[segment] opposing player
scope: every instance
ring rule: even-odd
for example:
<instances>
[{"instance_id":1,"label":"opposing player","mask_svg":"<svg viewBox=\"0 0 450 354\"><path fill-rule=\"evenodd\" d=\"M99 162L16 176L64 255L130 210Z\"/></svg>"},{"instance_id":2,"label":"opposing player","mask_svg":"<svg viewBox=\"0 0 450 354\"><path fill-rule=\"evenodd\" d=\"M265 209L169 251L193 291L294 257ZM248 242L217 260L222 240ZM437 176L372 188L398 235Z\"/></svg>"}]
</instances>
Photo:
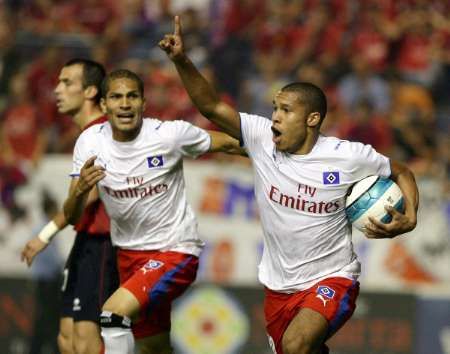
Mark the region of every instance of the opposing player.
<instances>
[{"instance_id":1,"label":"opposing player","mask_svg":"<svg viewBox=\"0 0 450 354\"><path fill-rule=\"evenodd\" d=\"M101 348L99 317L102 304L118 287L118 276L115 258L115 252L112 246L109 233L110 227L109 220L103 205L96 195L92 195L87 207L79 223L75 224L76 237L65 268L65 280L63 285L62 304L62 310L58 340L60 352L64 354L77 353L86 353L89 348ZM90 60L80 59L73 59L65 64L61 70L55 92L58 112L72 116L74 121L82 130L107 120L104 116L99 105L101 84L105 75L105 69L99 64ZM42 251L59 231L68 225L62 210L45 226L37 236L26 244L22 252L22 258L30 267L35 256Z\"/></svg>"},{"instance_id":2,"label":"opposing player","mask_svg":"<svg viewBox=\"0 0 450 354\"><path fill-rule=\"evenodd\" d=\"M358 276L360 272L360 265L353 250L351 239L351 228L346 218L344 209L346 193L352 184L369 175L390 176L400 187L405 197L406 207L404 215L391 208L387 210L393 217L391 223L385 225L373 219L366 229L366 235L371 238L390 238L415 229L418 203L418 193L413 174L407 167L376 152L371 146L324 136L319 131L326 114L327 106L325 95L319 88L309 83L292 83L281 89L274 97L272 119L238 112L220 100L212 87L200 74L184 52L179 17L175 17L175 33L166 36L159 44L173 62L191 98L201 113L230 135L240 140L253 163L255 178L255 192L263 227L264 241L264 250L259 269L259 278L266 288L265 308L266 326L271 346L276 354L327 353L326 341L352 316L359 289Z\"/></svg>"},{"instance_id":3,"label":"opposing player","mask_svg":"<svg viewBox=\"0 0 450 354\"><path fill-rule=\"evenodd\" d=\"M73 176L70 193L64 207L66 218L72 222L77 220L82 211L90 192L97 189L111 219L112 241L118 248L118 261L121 286L105 303L101 317L102 334L106 354L115 353L119 354L134 353L133 332L142 353L166 354L172 352L169 339L171 302L185 291L188 286L195 280L199 255L204 243L198 237L195 216L186 199L182 161L185 156L195 157L208 151L240 152L238 141L220 132L207 132L184 121L163 121L142 117L145 106L142 80L129 70L117 70L107 75L103 84L101 106L109 118L109 122L91 127L82 134L77 141L74 153Z\"/></svg>"}]
</instances>

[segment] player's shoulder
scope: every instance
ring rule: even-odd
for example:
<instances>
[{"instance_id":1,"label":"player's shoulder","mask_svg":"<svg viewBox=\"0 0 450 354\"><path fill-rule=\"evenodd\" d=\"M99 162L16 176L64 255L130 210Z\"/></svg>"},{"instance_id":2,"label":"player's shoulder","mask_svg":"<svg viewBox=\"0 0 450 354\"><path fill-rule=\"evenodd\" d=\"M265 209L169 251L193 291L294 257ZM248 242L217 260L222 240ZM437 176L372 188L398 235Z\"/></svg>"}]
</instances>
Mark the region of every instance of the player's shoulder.
<instances>
[{"instance_id":1,"label":"player's shoulder","mask_svg":"<svg viewBox=\"0 0 450 354\"><path fill-rule=\"evenodd\" d=\"M339 155L347 155L353 152L357 152L364 148L365 145L363 143L352 141L331 136L319 135L319 145L322 150L326 150L332 153Z\"/></svg>"},{"instance_id":2,"label":"player's shoulder","mask_svg":"<svg viewBox=\"0 0 450 354\"><path fill-rule=\"evenodd\" d=\"M321 156L325 156L345 165L353 165L369 158L376 152L371 145L359 142L342 139L335 137L329 137L321 135L319 138L320 142L318 152Z\"/></svg>"},{"instance_id":3,"label":"player's shoulder","mask_svg":"<svg viewBox=\"0 0 450 354\"><path fill-rule=\"evenodd\" d=\"M198 127L187 121L181 120L177 120L163 121L156 119L145 119L148 120L148 128L156 132L160 136L168 139L171 138L175 138L177 139L182 137L189 132L196 132L202 131L206 132L203 128Z\"/></svg>"},{"instance_id":4,"label":"player's shoulder","mask_svg":"<svg viewBox=\"0 0 450 354\"><path fill-rule=\"evenodd\" d=\"M81 132L81 133L78 139L80 141L88 142L89 141L96 141L97 138L98 140L99 135L103 135L104 134L108 131L109 127L109 122L105 121L107 122L98 123L90 126Z\"/></svg>"},{"instance_id":5,"label":"player's shoulder","mask_svg":"<svg viewBox=\"0 0 450 354\"><path fill-rule=\"evenodd\" d=\"M271 119L256 114L252 114L243 112L239 112L240 117L241 121L245 122L247 124L259 125L266 126L271 126Z\"/></svg>"}]
</instances>

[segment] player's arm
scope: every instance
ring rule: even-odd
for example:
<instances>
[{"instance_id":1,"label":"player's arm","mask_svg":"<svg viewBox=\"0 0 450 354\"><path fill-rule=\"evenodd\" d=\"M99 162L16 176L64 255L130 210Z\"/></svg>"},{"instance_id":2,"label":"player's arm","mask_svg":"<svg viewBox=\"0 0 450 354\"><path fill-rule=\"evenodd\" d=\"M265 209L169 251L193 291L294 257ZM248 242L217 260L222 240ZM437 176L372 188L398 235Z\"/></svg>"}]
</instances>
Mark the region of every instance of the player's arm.
<instances>
[{"instance_id":1,"label":"player's arm","mask_svg":"<svg viewBox=\"0 0 450 354\"><path fill-rule=\"evenodd\" d=\"M58 232L66 227L68 223L64 215L64 212L61 210L56 214L50 222L43 227L37 236L27 242L23 249L21 253L21 260L26 262L27 266L31 266L35 256L44 250Z\"/></svg>"},{"instance_id":2,"label":"player's arm","mask_svg":"<svg viewBox=\"0 0 450 354\"><path fill-rule=\"evenodd\" d=\"M160 48L165 51L174 64L189 95L194 104L204 116L213 122L224 131L233 137L239 140L241 137L240 120L239 113L233 108L220 100L218 94L212 86L199 72L187 56L184 51L180 20L179 16L175 16L175 30L173 34L167 35L159 43Z\"/></svg>"},{"instance_id":3,"label":"player's arm","mask_svg":"<svg viewBox=\"0 0 450 354\"><path fill-rule=\"evenodd\" d=\"M403 194L405 209L404 213L400 213L392 207L387 207L386 210L392 217L392 221L387 224L382 223L370 218L371 223L367 227L367 236L373 238L391 238L404 233L411 231L415 228L417 221L417 213L419 202L419 194L417 185L412 171L404 164L398 161L391 160L391 174L390 178L396 182Z\"/></svg>"},{"instance_id":4,"label":"player's arm","mask_svg":"<svg viewBox=\"0 0 450 354\"><path fill-rule=\"evenodd\" d=\"M96 188L96 184L105 177L104 167L94 165L96 157L94 156L87 160L81 169L79 177L72 179L69 191L69 195L64 204L64 214L67 220L70 224L74 224L79 220L86 205L99 197Z\"/></svg>"},{"instance_id":5,"label":"player's arm","mask_svg":"<svg viewBox=\"0 0 450 354\"><path fill-rule=\"evenodd\" d=\"M210 136L211 140L211 144L208 152L223 152L228 154L237 155L247 156L245 150L240 146L239 141L228 135L222 132L208 130L207 132Z\"/></svg>"}]
</instances>

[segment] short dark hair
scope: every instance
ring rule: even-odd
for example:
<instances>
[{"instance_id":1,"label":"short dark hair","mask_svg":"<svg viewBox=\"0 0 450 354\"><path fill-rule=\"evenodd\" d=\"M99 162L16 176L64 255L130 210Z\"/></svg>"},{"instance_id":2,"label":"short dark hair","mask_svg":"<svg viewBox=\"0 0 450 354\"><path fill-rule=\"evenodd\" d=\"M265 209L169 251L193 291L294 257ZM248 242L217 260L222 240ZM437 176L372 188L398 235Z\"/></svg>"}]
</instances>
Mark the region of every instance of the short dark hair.
<instances>
[{"instance_id":1,"label":"short dark hair","mask_svg":"<svg viewBox=\"0 0 450 354\"><path fill-rule=\"evenodd\" d=\"M118 79L124 78L129 79L136 82L138 86L139 91L142 97L144 96L144 85L142 79L135 73L129 70L125 69L118 69L107 74L102 83L101 90L102 97L105 98L107 93L108 92L111 81Z\"/></svg>"},{"instance_id":2,"label":"short dark hair","mask_svg":"<svg viewBox=\"0 0 450 354\"><path fill-rule=\"evenodd\" d=\"M327 102L326 97L324 93L320 88L313 84L308 82L295 82L287 85L282 88L281 91L288 92L292 92L297 93L299 98L306 107L308 114L315 112L319 112L321 119L321 123L326 116L327 110Z\"/></svg>"},{"instance_id":3,"label":"short dark hair","mask_svg":"<svg viewBox=\"0 0 450 354\"><path fill-rule=\"evenodd\" d=\"M81 58L74 58L65 63L64 67L76 65L81 65L83 70L82 75L82 80L83 88L86 88L90 86L93 86L97 88L97 93L94 99L95 103L99 104L101 96L101 85L105 77L106 72L103 66L99 63L92 60Z\"/></svg>"}]
</instances>

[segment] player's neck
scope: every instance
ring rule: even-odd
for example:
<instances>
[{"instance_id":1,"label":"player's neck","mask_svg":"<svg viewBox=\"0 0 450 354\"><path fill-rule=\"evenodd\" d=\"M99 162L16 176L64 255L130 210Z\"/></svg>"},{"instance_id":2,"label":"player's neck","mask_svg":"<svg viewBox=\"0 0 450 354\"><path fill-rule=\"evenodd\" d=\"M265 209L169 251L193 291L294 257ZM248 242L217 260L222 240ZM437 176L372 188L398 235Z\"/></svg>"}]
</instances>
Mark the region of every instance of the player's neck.
<instances>
[{"instance_id":1,"label":"player's neck","mask_svg":"<svg viewBox=\"0 0 450 354\"><path fill-rule=\"evenodd\" d=\"M95 120L103 116L103 114L99 106L94 104L85 104L77 113L74 117L74 120L77 125L82 129L90 123Z\"/></svg>"},{"instance_id":2,"label":"player's neck","mask_svg":"<svg viewBox=\"0 0 450 354\"><path fill-rule=\"evenodd\" d=\"M310 153L313 149L315 145L317 142L319 136L319 132L314 131L312 134L307 134L304 141L300 147L294 152L292 152L292 154L297 155L306 155Z\"/></svg>"}]
</instances>

